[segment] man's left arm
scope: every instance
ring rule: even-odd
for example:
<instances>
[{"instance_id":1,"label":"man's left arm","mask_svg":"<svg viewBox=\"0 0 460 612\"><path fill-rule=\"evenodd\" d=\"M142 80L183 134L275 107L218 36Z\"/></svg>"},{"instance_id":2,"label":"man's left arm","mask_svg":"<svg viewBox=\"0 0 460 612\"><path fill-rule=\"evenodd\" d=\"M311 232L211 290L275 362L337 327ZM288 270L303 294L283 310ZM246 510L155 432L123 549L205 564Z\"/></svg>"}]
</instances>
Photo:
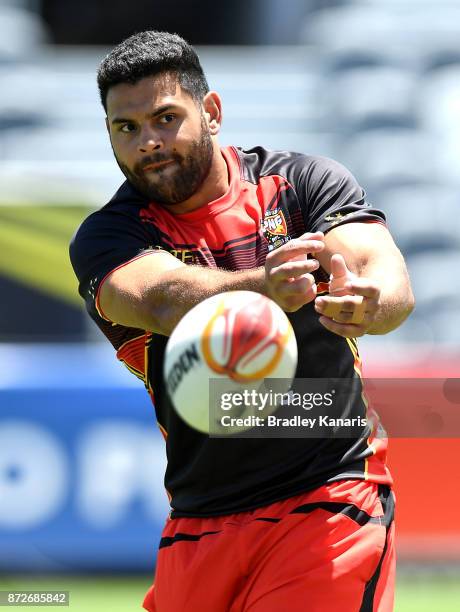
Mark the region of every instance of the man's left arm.
<instances>
[{"instance_id":1,"label":"man's left arm","mask_svg":"<svg viewBox=\"0 0 460 612\"><path fill-rule=\"evenodd\" d=\"M345 337L357 337L367 334L385 334L397 328L412 312L415 302L404 260L386 227L379 223L348 223L331 229L324 238L326 248L316 256L322 266L331 276L329 295L318 296L315 301L315 308L320 316L320 321L329 331Z\"/></svg>"}]
</instances>

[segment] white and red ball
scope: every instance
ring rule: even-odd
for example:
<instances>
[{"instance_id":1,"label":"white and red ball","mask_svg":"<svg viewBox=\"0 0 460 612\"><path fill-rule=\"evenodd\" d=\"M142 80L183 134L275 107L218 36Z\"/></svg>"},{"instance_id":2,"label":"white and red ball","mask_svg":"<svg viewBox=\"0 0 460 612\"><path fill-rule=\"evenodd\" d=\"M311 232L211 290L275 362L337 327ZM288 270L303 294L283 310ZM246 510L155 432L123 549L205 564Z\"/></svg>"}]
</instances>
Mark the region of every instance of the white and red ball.
<instances>
[{"instance_id":1,"label":"white and red ball","mask_svg":"<svg viewBox=\"0 0 460 612\"><path fill-rule=\"evenodd\" d=\"M228 434L242 431L249 427L220 427L220 419L224 414L212 393L214 402L210 402L210 381L218 381L218 392L235 393L261 389L265 379L281 379L276 391L288 391L297 367L297 344L292 327L286 315L276 303L261 294L248 291L233 291L216 295L201 302L186 314L173 331L167 344L164 365L164 374L167 390L177 412L188 425L204 433L210 432ZM242 418L254 413L254 406L243 406L238 409L238 416ZM267 410L261 416L267 416Z\"/></svg>"}]
</instances>

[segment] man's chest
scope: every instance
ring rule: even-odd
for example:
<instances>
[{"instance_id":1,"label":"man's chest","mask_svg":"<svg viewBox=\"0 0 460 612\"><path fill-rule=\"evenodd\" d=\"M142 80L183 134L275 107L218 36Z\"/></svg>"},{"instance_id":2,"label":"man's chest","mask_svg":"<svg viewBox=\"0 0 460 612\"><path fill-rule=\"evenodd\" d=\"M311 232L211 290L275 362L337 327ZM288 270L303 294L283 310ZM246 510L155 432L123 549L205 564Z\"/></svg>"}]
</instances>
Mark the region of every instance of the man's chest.
<instances>
[{"instance_id":1,"label":"man's chest","mask_svg":"<svg viewBox=\"0 0 460 612\"><path fill-rule=\"evenodd\" d=\"M278 247L295 237L301 235L305 230L302 214L297 197L291 186L282 177L265 177L263 181L257 185L250 184L243 189L236 200L219 209L211 205L208 209L198 210L196 215L173 215L152 206L141 211L141 218L147 230L155 231L156 247L169 251L184 263L233 270L247 269L263 265L268 251Z\"/></svg>"}]
</instances>

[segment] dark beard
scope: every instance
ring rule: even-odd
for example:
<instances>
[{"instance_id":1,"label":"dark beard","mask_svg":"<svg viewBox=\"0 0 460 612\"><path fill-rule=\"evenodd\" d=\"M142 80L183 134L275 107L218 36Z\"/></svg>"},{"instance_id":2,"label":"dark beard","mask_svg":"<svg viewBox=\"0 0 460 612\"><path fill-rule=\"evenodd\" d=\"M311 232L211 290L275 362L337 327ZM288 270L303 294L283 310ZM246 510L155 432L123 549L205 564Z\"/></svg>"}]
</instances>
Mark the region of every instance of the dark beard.
<instances>
[{"instance_id":1,"label":"dark beard","mask_svg":"<svg viewBox=\"0 0 460 612\"><path fill-rule=\"evenodd\" d=\"M131 184L150 201L166 204L177 204L189 199L201 186L207 177L211 168L213 153L212 139L206 126L202 126L201 138L192 142L185 157L176 152L166 154L156 154L146 157L131 170L116 158L121 170ZM148 164L174 160L174 172L169 174L162 180L162 167L157 169L158 180L154 183L150 182L143 169Z\"/></svg>"}]
</instances>

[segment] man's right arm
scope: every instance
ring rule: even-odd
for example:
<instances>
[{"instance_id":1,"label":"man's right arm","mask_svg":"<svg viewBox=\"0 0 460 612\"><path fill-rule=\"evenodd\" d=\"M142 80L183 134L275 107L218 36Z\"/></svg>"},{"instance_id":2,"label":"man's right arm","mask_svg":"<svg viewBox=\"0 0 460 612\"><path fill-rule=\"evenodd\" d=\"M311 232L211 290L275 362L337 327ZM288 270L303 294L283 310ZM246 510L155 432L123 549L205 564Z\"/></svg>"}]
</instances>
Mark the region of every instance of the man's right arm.
<instances>
[{"instance_id":1,"label":"man's right arm","mask_svg":"<svg viewBox=\"0 0 460 612\"><path fill-rule=\"evenodd\" d=\"M168 336L185 313L206 298L225 291L240 290L256 291L272 298L286 311L293 312L316 297L316 286L312 272L318 268L318 261L307 257L310 253L318 252L324 248L323 234L305 234L268 254L265 267L234 272L184 264L166 252L160 251L138 258L115 270L106 278L99 290L99 306L105 317L118 324L148 330Z\"/></svg>"}]
</instances>

